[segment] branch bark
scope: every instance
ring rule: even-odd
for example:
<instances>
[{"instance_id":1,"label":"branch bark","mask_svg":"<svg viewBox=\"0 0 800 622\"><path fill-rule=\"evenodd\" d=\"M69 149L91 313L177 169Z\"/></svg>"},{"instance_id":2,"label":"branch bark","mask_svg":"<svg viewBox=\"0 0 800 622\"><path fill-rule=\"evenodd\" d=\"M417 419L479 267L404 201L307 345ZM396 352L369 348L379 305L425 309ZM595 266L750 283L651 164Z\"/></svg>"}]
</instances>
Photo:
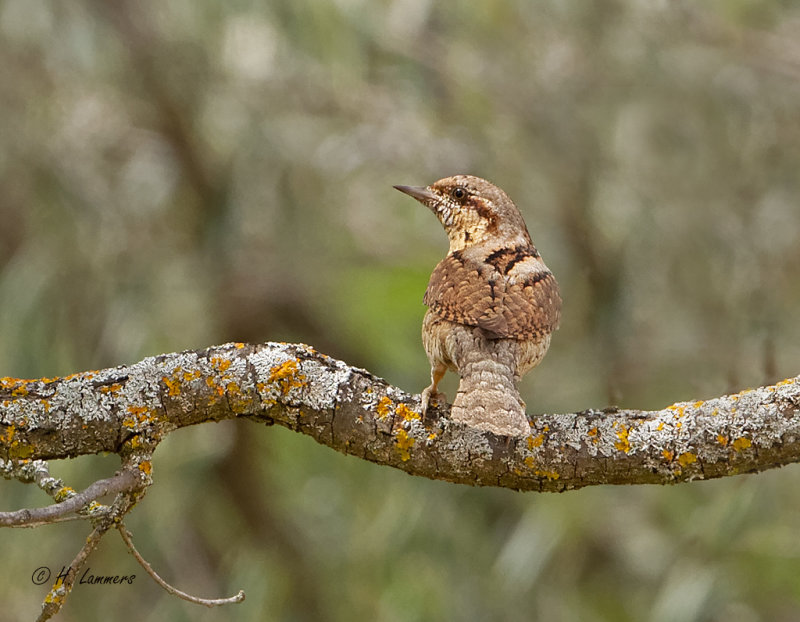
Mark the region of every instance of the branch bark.
<instances>
[{"instance_id":1,"label":"branch bark","mask_svg":"<svg viewBox=\"0 0 800 622\"><path fill-rule=\"evenodd\" d=\"M127 460L141 452L140 470L149 475L149 454L170 431L185 426L239 417L293 429L339 451L417 475L464 484L496 486L529 491L561 491L599 484L664 484L760 471L800 461L800 377L710 400L676 403L656 412L612 409L533 416L528 437L503 437L452 422L445 407L424 422L419 416L419 397L400 390L363 369L354 368L300 344L268 343L255 345L233 344L148 358L134 365L81 373L62 378L29 380L0 379L0 459L7 462L74 457L101 452L116 452Z\"/></svg>"},{"instance_id":2,"label":"branch bark","mask_svg":"<svg viewBox=\"0 0 800 622\"><path fill-rule=\"evenodd\" d=\"M53 505L35 509L26 509L10 512L0 512L0 527L13 526L19 526L32 527L55 522L71 513L77 512L95 500L108 494L115 494L132 489L139 481L137 475L131 471L123 470L112 477L94 482L87 489Z\"/></svg>"}]
</instances>

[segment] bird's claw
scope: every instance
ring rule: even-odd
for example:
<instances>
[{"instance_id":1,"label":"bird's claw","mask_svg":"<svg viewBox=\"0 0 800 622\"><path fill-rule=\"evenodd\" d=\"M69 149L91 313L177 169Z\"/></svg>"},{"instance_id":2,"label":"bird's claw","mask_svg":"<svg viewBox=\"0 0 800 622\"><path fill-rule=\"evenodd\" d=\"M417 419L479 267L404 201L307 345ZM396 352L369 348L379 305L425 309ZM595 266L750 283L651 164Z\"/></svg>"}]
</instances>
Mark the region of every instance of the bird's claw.
<instances>
[{"instance_id":1,"label":"bird's claw","mask_svg":"<svg viewBox=\"0 0 800 622\"><path fill-rule=\"evenodd\" d=\"M432 401L436 403L437 407L440 402L446 403L446 398L445 394L435 390L431 385L421 392L421 414L423 419L425 418Z\"/></svg>"}]
</instances>

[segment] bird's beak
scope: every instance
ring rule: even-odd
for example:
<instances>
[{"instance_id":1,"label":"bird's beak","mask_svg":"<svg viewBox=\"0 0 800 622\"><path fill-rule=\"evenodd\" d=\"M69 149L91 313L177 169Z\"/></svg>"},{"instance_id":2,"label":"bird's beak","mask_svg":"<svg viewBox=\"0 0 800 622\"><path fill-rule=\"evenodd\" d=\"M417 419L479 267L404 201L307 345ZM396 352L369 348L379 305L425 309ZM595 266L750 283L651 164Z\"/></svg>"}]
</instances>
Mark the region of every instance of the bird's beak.
<instances>
[{"instance_id":1,"label":"bird's beak","mask_svg":"<svg viewBox=\"0 0 800 622\"><path fill-rule=\"evenodd\" d=\"M439 200L438 196L431 191L428 187L416 186L395 185L394 188L416 199L425 205L430 206Z\"/></svg>"}]
</instances>

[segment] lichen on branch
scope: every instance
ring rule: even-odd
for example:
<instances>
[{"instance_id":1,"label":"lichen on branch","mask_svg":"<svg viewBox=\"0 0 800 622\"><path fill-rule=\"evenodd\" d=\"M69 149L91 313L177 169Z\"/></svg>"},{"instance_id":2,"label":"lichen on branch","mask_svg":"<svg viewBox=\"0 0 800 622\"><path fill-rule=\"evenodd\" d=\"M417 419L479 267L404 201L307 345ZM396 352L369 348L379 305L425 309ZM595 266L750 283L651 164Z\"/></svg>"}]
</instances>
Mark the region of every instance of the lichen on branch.
<instances>
[{"instance_id":1,"label":"lichen on branch","mask_svg":"<svg viewBox=\"0 0 800 622\"><path fill-rule=\"evenodd\" d=\"M656 412L612 409L531 417L530 435L504 437L449 421L446 406L422 420L419 397L405 392L362 369L354 368L302 344L270 343L252 345L238 343L147 358L133 365L38 380L0 379L0 459L11 462L65 458L101 452L116 452L149 475L149 454L168 433L181 427L237 417L288 427L337 450L421 476L460 483L506 487L519 490L560 491L596 484L672 483L762 470L800 461L800 376L769 386L708 400L676 403Z\"/></svg>"}]
</instances>

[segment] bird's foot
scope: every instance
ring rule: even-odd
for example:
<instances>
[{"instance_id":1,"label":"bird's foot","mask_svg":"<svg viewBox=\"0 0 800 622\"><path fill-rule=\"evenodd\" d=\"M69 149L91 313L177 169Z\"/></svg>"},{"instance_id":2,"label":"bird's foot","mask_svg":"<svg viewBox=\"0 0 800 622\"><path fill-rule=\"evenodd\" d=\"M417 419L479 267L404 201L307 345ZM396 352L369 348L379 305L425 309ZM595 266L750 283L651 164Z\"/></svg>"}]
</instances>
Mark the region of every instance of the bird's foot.
<instances>
[{"instance_id":1,"label":"bird's foot","mask_svg":"<svg viewBox=\"0 0 800 622\"><path fill-rule=\"evenodd\" d=\"M446 397L444 393L437 391L432 385L425 388L421 394L421 414L423 419L425 419L432 400L434 402L436 407L438 407L439 403L446 403Z\"/></svg>"}]
</instances>

